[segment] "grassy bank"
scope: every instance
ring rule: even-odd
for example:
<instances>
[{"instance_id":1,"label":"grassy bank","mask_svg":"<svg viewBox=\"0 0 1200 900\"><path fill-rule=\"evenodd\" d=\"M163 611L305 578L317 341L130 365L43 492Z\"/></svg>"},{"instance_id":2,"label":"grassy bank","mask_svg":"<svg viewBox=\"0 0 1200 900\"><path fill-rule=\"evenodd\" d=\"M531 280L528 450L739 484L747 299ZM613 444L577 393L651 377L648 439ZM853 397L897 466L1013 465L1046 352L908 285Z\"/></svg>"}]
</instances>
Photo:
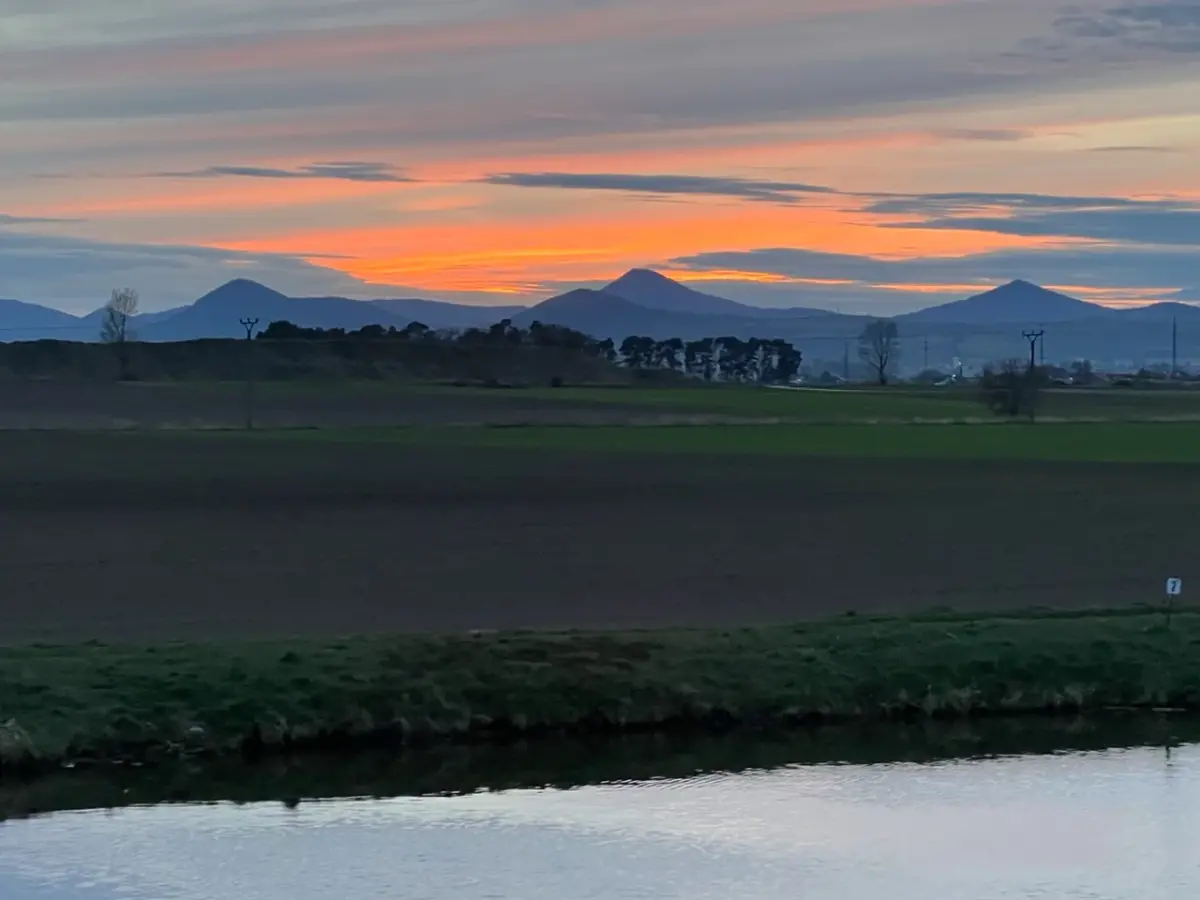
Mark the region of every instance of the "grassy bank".
<instances>
[{"instance_id":1,"label":"grassy bank","mask_svg":"<svg viewBox=\"0 0 1200 900\"><path fill-rule=\"evenodd\" d=\"M899 619L844 619L800 626L740 630L546 634L529 633L353 639L340 641L126 647L97 645L0 648L0 757L9 769L55 765L70 760L136 760L286 748L292 745L337 746L508 738L524 735L775 725L811 721L1096 710L1112 707L1175 707L1200 710L1200 614L1179 615L1168 632L1156 613L1123 613L966 619L954 616Z\"/></svg>"}]
</instances>

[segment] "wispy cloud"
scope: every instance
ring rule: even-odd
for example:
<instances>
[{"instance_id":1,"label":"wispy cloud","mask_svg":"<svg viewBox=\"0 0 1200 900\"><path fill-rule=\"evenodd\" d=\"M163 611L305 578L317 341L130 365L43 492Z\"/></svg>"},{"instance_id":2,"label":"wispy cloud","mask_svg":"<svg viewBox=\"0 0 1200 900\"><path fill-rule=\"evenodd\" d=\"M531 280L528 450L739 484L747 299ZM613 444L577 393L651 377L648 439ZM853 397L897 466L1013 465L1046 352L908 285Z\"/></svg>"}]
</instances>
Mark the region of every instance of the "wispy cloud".
<instances>
[{"instance_id":1,"label":"wispy cloud","mask_svg":"<svg viewBox=\"0 0 1200 900\"><path fill-rule=\"evenodd\" d=\"M500 173L487 176L481 180L488 184L530 188L553 188L573 190L610 191L656 195L693 195L738 197L750 200L789 204L797 202L804 194L835 194L834 188L806 183L721 177L662 174L630 174L541 172L537 173Z\"/></svg>"},{"instance_id":2,"label":"wispy cloud","mask_svg":"<svg viewBox=\"0 0 1200 900\"><path fill-rule=\"evenodd\" d=\"M377 162L341 161L315 163L292 169L254 166L218 165L195 170L154 172L151 177L188 179L238 177L269 179L296 179L341 180L357 182L408 183L414 180L390 164Z\"/></svg>"},{"instance_id":3,"label":"wispy cloud","mask_svg":"<svg viewBox=\"0 0 1200 900\"><path fill-rule=\"evenodd\" d=\"M1200 202L1170 198L1144 199L1125 197L1078 197L1032 194L957 193L890 197L876 201L867 208L875 212L897 213L924 217L916 221L884 223L887 228L974 231L1025 237L1063 238L1145 245L1200 246Z\"/></svg>"},{"instance_id":4,"label":"wispy cloud","mask_svg":"<svg viewBox=\"0 0 1200 900\"><path fill-rule=\"evenodd\" d=\"M73 223L83 221L77 218L43 217L20 216L0 213L0 227L9 226L19 226L43 224L52 224Z\"/></svg>"},{"instance_id":5,"label":"wispy cloud","mask_svg":"<svg viewBox=\"0 0 1200 900\"><path fill-rule=\"evenodd\" d=\"M1179 149L1170 146L1160 145L1110 145L1090 148L1090 152L1099 153L1177 153Z\"/></svg>"}]
</instances>

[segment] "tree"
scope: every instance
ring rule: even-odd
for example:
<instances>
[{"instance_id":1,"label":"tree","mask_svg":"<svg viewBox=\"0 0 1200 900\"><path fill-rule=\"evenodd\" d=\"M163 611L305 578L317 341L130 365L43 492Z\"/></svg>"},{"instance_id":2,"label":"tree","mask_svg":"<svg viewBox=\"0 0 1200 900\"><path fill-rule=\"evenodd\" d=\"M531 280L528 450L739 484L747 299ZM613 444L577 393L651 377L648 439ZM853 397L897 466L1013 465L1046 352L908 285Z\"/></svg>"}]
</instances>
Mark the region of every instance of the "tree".
<instances>
[{"instance_id":1,"label":"tree","mask_svg":"<svg viewBox=\"0 0 1200 900\"><path fill-rule=\"evenodd\" d=\"M897 325L893 322L885 320L875 320L865 327L859 337L859 356L875 374L877 382L881 385L888 385L892 369L899 357L899 341Z\"/></svg>"},{"instance_id":2,"label":"tree","mask_svg":"<svg viewBox=\"0 0 1200 900\"><path fill-rule=\"evenodd\" d=\"M985 366L980 379L980 399L994 414L1014 417L1024 414L1033 419L1036 413L1037 404L1045 374L1039 369L1030 370L1024 360L1010 359L997 366Z\"/></svg>"},{"instance_id":3,"label":"tree","mask_svg":"<svg viewBox=\"0 0 1200 900\"><path fill-rule=\"evenodd\" d=\"M139 303L138 293L132 289L113 289L110 299L103 308L101 320L100 338L102 342L113 346L118 360L120 380L127 380L130 374L129 363L128 343L136 339L132 326L132 319L137 315Z\"/></svg>"}]
</instances>

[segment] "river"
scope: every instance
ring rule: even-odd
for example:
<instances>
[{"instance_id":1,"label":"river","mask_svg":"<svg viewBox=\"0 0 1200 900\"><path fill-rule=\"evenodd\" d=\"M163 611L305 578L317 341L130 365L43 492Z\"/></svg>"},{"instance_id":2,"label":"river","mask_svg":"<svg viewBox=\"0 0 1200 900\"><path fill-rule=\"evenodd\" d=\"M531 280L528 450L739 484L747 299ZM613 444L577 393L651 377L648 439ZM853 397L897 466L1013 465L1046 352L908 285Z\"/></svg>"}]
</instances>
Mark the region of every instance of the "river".
<instances>
[{"instance_id":1,"label":"river","mask_svg":"<svg viewBox=\"0 0 1200 900\"><path fill-rule=\"evenodd\" d=\"M0 897L10 900L313 900L403 897L415 900L661 900L667 898L962 900L1190 900L1200 895L1200 743L914 762L810 763L562 788L522 788L448 795L310 801L147 805L100 811L63 812L6 821L0 828Z\"/></svg>"}]
</instances>

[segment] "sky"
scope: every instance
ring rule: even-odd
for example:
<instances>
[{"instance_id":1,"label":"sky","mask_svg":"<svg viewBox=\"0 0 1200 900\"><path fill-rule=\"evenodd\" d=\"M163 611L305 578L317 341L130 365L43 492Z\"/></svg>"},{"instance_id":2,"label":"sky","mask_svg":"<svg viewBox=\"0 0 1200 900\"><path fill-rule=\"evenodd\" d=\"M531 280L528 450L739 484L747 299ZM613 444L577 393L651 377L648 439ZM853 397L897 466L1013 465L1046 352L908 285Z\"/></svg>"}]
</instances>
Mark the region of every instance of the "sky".
<instances>
[{"instance_id":1,"label":"sky","mask_svg":"<svg viewBox=\"0 0 1200 900\"><path fill-rule=\"evenodd\" d=\"M603 285L633 266L651 267L700 289L750 303L887 314L952 300L1018 277L1111 305L1200 296L1200 0L737 0L53 0L0 0L0 295L81 313L101 305L114 287L136 287L147 312L186 303L233 277L253 278L289 294L434 298L493 305L533 302L575 287Z\"/></svg>"}]
</instances>

